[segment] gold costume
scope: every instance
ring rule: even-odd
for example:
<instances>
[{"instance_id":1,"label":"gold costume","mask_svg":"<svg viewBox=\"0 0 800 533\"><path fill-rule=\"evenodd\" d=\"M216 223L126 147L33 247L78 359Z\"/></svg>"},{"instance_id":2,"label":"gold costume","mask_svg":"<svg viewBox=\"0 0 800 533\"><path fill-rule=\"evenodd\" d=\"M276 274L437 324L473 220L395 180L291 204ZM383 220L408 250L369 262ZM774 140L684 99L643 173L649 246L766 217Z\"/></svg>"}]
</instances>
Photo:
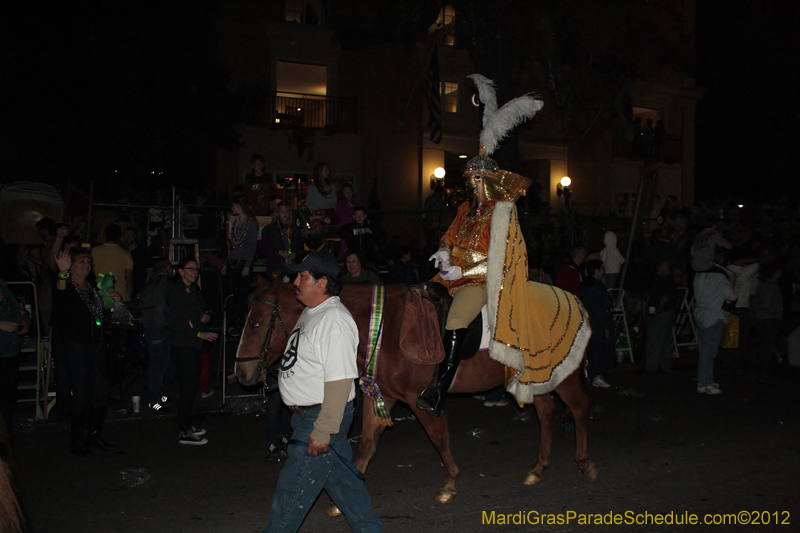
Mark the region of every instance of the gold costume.
<instances>
[{"instance_id":1,"label":"gold costume","mask_svg":"<svg viewBox=\"0 0 800 533\"><path fill-rule=\"evenodd\" d=\"M507 366L506 389L521 403L532 403L533 396L550 392L580 365L591 330L582 305L574 295L555 287L528 281L527 251L520 228L514 203L531 182L505 170L481 176L486 194L493 199L484 203L478 213L471 217L469 203L462 204L453 223L442 239L442 244L449 248L453 264L462 267L463 278L452 281L442 280L438 274L432 279L446 286L451 295L468 286L486 287L491 335L490 356Z\"/></svg>"},{"instance_id":2,"label":"gold costume","mask_svg":"<svg viewBox=\"0 0 800 533\"><path fill-rule=\"evenodd\" d=\"M499 168L499 164L490 157L499 144L519 123L534 116L544 105L535 95L520 96L499 108L494 82L478 73L469 77L475 82L484 109L479 154L467 162L464 174L470 187L477 193L480 181L485 200L478 211L472 215L469 203L462 204L454 221L443 238L443 244L449 248L452 264L461 267L463 278L447 282L438 275L432 280L444 284L453 295L465 287L486 287L490 337L489 356L507 366L506 389L521 403L531 403L534 396L549 393L580 366L591 332L587 314L576 297L560 289L528 281L527 253L514 204L531 183L527 178ZM466 321L480 299L471 288L453 302L468 301L467 311L459 313L458 322ZM436 386L444 393L452 381L452 369L457 367L460 355L446 358L449 374L445 379L440 376ZM436 402L435 408L419 407L438 413L439 396L430 395ZM417 404L430 404L432 399L421 397Z\"/></svg>"},{"instance_id":3,"label":"gold costume","mask_svg":"<svg viewBox=\"0 0 800 533\"><path fill-rule=\"evenodd\" d=\"M470 216L470 202L464 202L459 208L454 220L442 238L440 246L446 246L450 251L450 258L454 265L461 267L463 277L457 280L449 281L442 279L438 273L432 280L444 285L452 296L465 286L475 286L484 287L486 280L488 251L490 239L490 224L495 202L485 202L474 216Z\"/></svg>"}]
</instances>

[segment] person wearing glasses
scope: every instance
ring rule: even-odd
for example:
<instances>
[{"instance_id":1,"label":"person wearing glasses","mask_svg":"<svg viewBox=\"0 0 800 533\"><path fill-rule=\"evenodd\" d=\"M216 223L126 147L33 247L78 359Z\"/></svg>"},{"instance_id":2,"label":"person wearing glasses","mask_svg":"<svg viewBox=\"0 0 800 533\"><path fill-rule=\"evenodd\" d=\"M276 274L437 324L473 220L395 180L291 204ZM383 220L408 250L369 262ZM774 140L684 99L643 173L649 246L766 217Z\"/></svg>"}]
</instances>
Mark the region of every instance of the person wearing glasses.
<instances>
[{"instance_id":1,"label":"person wearing glasses","mask_svg":"<svg viewBox=\"0 0 800 533\"><path fill-rule=\"evenodd\" d=\"M209 441L201 436L207 432L203 429L197 430L191 423L191 414L194 400L198 392L202 361L202 348L204 340L212 342L218 339L218 334L209 331L210 314L205 313L206 306L196 282L199 276L198 263L193 259L185 258L178 265L176 269L177 276L168 297L169 319L169 326L172 336L173 357L178 371L179 385L179 397L177 411L179 435L179 443L187 445L204 445Z\"/></svg>"},{"instance_id":2,"label":"person wearing glasses","mask_svg":"<svg viewBox=\"0 0 800 533\"><path fill-rule=\"evenodd\" d=\"M376 273L363 267L363 255L359 252L351 251L346 254L345 259L345 264L348 271L342 277L342 284L355 283L361 283L382 284Z\"/></svg>"}]
</instances>

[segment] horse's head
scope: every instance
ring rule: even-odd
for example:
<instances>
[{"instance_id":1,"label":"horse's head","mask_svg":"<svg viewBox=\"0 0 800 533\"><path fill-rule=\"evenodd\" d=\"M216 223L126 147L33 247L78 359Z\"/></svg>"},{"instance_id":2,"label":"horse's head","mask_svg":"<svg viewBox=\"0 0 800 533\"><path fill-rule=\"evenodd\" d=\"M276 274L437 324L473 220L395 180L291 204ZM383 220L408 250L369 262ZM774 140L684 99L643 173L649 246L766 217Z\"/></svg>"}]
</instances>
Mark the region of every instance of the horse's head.
<instances>
[{"instance_id":1,"label":"horse's head","mask_svg":"<svg viewBox=\"0 0 800 533\"><path fill-rule=\"evenodd\" d=\"M237 350L235 362L235 374L242 385L253 385L263 378L268 367L281 355L287 341L288 334L282 314L280 293L281 283L279 279L272 285L258 277L256 291L250 296L248 312Z\"/></svg>"}]
</instances>

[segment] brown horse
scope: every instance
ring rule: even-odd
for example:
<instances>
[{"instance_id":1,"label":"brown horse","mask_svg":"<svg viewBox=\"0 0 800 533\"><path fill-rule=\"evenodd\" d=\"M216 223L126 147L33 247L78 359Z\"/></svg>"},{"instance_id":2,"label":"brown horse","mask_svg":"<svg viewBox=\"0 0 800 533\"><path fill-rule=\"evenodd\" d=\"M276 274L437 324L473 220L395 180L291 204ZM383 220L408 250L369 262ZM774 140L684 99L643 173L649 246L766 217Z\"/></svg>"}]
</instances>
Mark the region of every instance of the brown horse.
<instances>
[{"instance_id":1,"label":"brown horse","mask_svg":"<svg viewBox=\"0 0 800 533\"><path fill-rule=\"evenodd\" d=\"M434 499L443 503L450 502L456 494L455 484L459 471L450 449L447 423L444 416L435 417L417 408L416 399L420 392L431 383L435 366L414 364L406 360L400 349L399 331L409 287L404 285L386 285L383 337L380 348L377 381L388 412L399 401L407 404L421 423L440 455L446 471L445 481ZM287 335L294 326L303 308L295 297L294 287L261 284L250 298L250 307L236 356L235 373L243 385L252 385L262 378L266 368L281 356L287 342ZM587 456L587 435L589 400L582 386L580 367L555 388L574 415L577 445L574 458L585 477L592 482L597 478L597 469ZM480 351L476 356L461 363L450 390L451 393L472 393L489 390L504 383L504 366L488 357L487 351ZM372 285L366 284L345 285L340 296L342 302L351 312L359 328L358 366L363 373L366 363L366 349L371 307ZM537 464L527 475L523 484L532 485L541 481L542 472L549 466L555 407L550 393L535 397L534 403L541 426L540 448ZM386 426L377 423L372 400L364 395L363 424L359 450L355 464L364 473Z\"/></svg>"}]
</instances>

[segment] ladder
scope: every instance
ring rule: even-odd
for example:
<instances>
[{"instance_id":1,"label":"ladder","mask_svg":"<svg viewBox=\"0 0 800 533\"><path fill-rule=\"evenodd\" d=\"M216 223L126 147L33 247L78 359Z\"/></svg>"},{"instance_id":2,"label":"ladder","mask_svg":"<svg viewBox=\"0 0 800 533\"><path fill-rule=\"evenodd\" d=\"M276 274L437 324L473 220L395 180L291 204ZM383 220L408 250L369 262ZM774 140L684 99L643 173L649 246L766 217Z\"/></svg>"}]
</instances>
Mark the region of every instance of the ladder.
<instances>
[{"instance_id":1,"label":"ladder","mask_svg":"<svg viewBox=\"0 0 800 533\"><path fill-rule=\"evenodd\" d=\"M52 362L49 336L43 336L40 318L38 292L35 283L28 281L19 282L8 282L7 284L25 311L29 314L31 321L31 328L28 334L23 337L24 342L21 349L20 360L18 389L19 395L17 402L35 402L35 421L46 420L49 409L48 401L50 396L49 385Z\"/></svg>"},{"instance_id":2,"label":"ladder","mask_svg":"<svg viewBox=\"0 0 800 533\"><path fill-rule=\"evenodd\" d=\"M627 319L624 300L624 289L609 289L608 292L612 302L612 312L615 324L615 329L624 331L625 336L627 340L627 346L616 347L618 363L624 360L624 355L627 351L631 363L634 363L633 344L633 340L630 335Z\"/></svg>"},{"instance_id":3,"label":"ladder","mask_svg":"<svg viewBox=\"0 0 800 533\"><path fill-rule=\"evenodd\" d=\"M688 287L680 287L678 290L678 297L679 305L677 309L675 321L673 325L673 357L677 357L680 347L697 347L698 343L697 328L694 321L693 314L695 305L693 295L690 299Z\"/></svg>"}]
</instances>

